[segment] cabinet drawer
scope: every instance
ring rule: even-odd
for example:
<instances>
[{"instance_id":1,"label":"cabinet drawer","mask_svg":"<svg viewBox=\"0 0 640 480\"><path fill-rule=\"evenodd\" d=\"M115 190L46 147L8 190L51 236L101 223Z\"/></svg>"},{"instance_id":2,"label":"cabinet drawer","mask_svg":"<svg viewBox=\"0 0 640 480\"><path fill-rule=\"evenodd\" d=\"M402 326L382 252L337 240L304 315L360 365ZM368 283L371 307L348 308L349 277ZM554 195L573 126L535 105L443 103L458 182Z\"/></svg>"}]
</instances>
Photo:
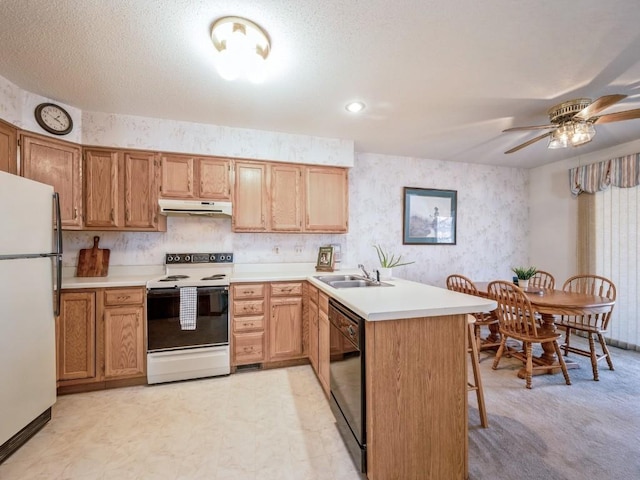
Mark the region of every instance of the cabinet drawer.
<instances>
[{"instance_id":1,"label":"cabinet drawer","mask_svg":"<svg viewBox=\"0 0 640 480\"><path fill-rule=\"evenodd\" d=\"M302 295L302 282L294 282L290 283L271 283L271 296L298 296Z\"/></svg>"},{"instance_id":2,"label":"cabinet drawer","mask_svg":"<svg viewBox=\"0 0 640 480\"><path fill-rule=\"evenodd\" d=\"M328 313L328 311L329 297L325 294L323 292L319 292L319 301L318 305L320 310L326 313Z\"/></svg>"},{"instance_id":3,"label":"cabinet drawer","mask_svg":"<svg viewBox=\"0 0 640 480\"><path fill-rule=\"evenodd\" d=\"M257 333L234 334L234 356L236 365L260 362L264 360L264 332L255 332Z\"/></svg>"},{"instance_id":4,"label":"cabinet drawer","mask_svg":"<svg viewBox=\"0 0 640 480\"><path fill-rule=\"evenodd\" d=\"M264 315L258 316L247 316L236 318L234 318L233 325L233 332L241 332L255 330L264 330Z\"/></svg>"},{"instance_id":5,"label":"cabinet drawer","mask_svg":"<svg viewBox=\"0 0 640 480\"><path fill-rule=\"evenodd\" d=\"M251 300L233 301L233 312L234 316L245 315L253 315L264 314L265 308L265 300L262 299L258 300Z\"/></svg>"},{"instance_id":6,"label":"cabinet drawer","mask_svg":"<svg viewBox=\"0 0 640 480\"><path fill-rule=\"evenodd\" d=\"M257 298L264 297L264 284L237 284L233 286L233 298L236 299L253 298Z\"/></svg>"},{"instance_id":7,"label":"cabinet drawer","mask_svg":"<svg viewBox=\"0 0 640 480\"><path fill-rule=\"evenodd\" d=\"M105 305L109 306L118 305L143 304L145 294L143 289L109 289L105 291L105 298L104 296Z\"/></svg>"}]
</instances>

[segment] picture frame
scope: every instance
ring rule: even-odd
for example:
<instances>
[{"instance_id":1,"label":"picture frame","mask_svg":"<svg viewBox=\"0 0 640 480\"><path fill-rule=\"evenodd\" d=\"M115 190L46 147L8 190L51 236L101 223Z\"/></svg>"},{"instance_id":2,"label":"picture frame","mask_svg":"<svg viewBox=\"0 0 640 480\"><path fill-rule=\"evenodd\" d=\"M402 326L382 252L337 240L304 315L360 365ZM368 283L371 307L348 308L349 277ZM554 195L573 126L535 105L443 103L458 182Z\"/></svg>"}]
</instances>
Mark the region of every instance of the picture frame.
<instances>
[{"instance_id":1,"label":"picture frame","mask_svg":"<svg viewBox=\"0 0 640 480\"><path fill-rule=\"evenodd\" d=\"M444 245L456 245L457 217L457 191L453 190L432 189L404 187L403 228L403 244Z\"/></svg>"},{"instance_id":2,"label":"picture frame","mask_svg":"<svg viewBox=\"0 0 640 480\"><path fill-rule=\"evenodd\" d=\"M316 267L316 271L328 271L330 272L334 271L335 261L334 250L332 246L323 246L319 247L317 263Z\"/></svg>"}]
</instances>

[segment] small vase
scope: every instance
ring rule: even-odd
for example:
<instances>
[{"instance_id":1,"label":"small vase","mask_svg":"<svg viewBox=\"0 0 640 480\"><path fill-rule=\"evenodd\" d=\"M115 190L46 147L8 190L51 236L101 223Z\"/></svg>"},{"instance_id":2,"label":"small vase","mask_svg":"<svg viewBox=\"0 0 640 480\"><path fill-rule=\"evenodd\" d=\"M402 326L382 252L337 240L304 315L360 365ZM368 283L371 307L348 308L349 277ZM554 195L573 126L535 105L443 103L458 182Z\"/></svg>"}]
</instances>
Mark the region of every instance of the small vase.
<instances>
[{"instance_id":1,"label":"small vase","mask_svg":"<svg viewBox=\"0 0 640 480\"><path fill-rule=\"evenodd\" d=\"M528 288L529 283L529 279L518 279L518 285L521 289L525 289Z\"/></svg>"},{"instance_id":2,"label":"small vase","mask_svg":"<svg viewBox=\"0 0 640 480\"><path fill-rule=\"evenodd\" d=\"M386 268L382 267L378 269L380 277L380 280L391 280L392 278L392 268Z\"/></svg>"}]
</instances>

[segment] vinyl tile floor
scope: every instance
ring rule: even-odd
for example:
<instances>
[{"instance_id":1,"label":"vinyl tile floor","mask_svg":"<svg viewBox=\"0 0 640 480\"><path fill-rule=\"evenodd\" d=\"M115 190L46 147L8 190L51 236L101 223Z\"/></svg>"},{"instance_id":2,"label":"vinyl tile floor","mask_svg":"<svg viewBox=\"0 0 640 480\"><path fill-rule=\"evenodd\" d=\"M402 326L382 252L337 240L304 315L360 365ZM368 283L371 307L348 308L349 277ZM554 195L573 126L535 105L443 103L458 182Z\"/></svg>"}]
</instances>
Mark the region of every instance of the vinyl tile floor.
<instances>
[{"instance_id":1,"label":"vinyl tile floor","mask_svg":"<svg viewBox=\"0 0 640 480\"><path fill-rule=\"evenodd\" d=\"M337 431L328 402L310 366L305 365L279 369L241 372L229 376L60 396L53 409L53 418L46 426L0 466L0 480L60 479L80 480L173 479L244 480L356 480L360 478Z\"/></svg>"}]
</instances>

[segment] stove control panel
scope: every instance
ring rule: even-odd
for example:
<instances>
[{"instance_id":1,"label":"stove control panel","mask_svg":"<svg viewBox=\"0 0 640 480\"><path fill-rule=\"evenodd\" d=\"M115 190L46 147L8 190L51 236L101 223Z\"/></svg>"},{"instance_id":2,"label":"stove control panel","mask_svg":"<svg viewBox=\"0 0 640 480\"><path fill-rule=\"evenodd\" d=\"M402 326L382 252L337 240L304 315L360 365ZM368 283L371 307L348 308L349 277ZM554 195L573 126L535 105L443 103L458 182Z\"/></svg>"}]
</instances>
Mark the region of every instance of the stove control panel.
<instances>
[{"instance_id":1,"label":"stove control panel","mask_svg":"<svg viewBox=\"0 0 640 480\"><path fill-rule=\"evenodd\" d=\"M165 255L165 264L169 265L182 264L210 264L233 263L233 253L227 253L170 253Z\"/></svg>"}]
</instances>

